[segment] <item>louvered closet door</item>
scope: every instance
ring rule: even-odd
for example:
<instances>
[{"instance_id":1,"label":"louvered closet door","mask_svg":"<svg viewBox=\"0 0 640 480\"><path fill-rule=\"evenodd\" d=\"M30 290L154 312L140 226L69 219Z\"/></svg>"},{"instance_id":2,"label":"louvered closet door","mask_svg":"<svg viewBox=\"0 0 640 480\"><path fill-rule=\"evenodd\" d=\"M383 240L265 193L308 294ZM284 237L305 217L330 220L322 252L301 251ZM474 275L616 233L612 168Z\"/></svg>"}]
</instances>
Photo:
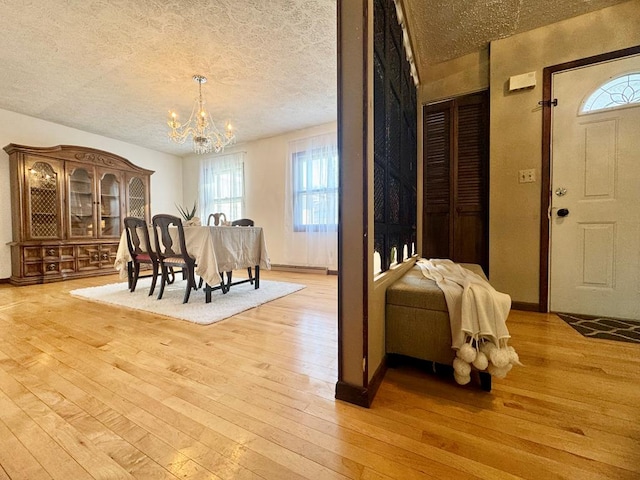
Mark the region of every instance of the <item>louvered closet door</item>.
<instances>
[{"instance_id":1,"label":"louvered closet door","mask_svg":"<svg viewBox=\"0 0 640 480\"><path fill-rule=\"evenodd\" d=\"M488 272L488 217L487 213L488 195L488 119L487 96L484 92L424 107L424 205L423 256L430 258L450 258L457 262L478 263Z\"/></svg>"},{"instance_id":2,"label":"louvered closet door","mask_svg":"<svg viewBox=\"0 0 640 480\"><path fill-rule=\"evenodd\" d=\"M451 188L450 181L451 172L450 161L452 156L450 139L451 135L451 121L450 108L443 108L444 105L425 107L423 131L424 131L424 190L423 213L423 257L428 258L451 258L450 241L451 236L450 227Z\"/></svg>"}]
</instances>

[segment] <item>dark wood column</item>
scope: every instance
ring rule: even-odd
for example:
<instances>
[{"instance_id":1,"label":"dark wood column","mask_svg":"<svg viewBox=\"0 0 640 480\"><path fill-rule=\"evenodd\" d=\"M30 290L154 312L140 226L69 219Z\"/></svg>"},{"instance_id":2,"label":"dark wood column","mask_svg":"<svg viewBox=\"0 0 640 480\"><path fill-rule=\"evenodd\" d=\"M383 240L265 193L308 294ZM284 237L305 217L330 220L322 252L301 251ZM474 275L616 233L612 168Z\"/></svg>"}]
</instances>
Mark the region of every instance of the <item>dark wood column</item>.
<instances>
[{"instance_id":1,"label":"dark wood column","mask_svg":"<svg viewBox=\"0 0 640 480\"><path fill-rule=\"evenodd\" d=\"M338 333L339 337L338 348L339 363L336 390L336 398L365 406L369 405L367 390L367 306L369 273L367 264L368 246L367 158L368 154L368 88L367 71L368 41L368 0L339 0L337 4L338 12L338 140L340 155L340 217L339 234Z\"/></svg>"}]
</instances>

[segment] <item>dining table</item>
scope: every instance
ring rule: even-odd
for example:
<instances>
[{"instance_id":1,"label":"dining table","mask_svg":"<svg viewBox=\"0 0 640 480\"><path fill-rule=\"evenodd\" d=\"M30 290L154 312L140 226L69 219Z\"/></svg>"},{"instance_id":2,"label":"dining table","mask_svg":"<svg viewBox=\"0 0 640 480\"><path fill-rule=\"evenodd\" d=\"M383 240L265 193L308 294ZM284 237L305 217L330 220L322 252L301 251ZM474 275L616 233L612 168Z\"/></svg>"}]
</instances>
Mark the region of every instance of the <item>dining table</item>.
<instances>
[{"instance_id":1,"label":"dining table","mask_svg":"<svg viewBox=\"0 0 640 480\"><path fill-rule=\"evenodd\" d=\"M250 281L242 279L234 282L224 280L224 274L234 270L254 268L253 281L254 286L257 290L260 285L260 268L271 269L263 228L259 227L233 226L191 226L183 225L187 252L196 259L195 273L205 281L205 300L208 304L211 300L211 294L213 290L221 289L223 293L227 292L231 286ZM119 271L120 279L128 278L128 266L132 259L127 245L126 230L121 235L114 264L114 268ZM148 226L150 242L154 242L153 226ZM179 249L178 234L176 227L174 243ZM151 245L151 250L155 250L155 245ZM141 233L140 238L145 238Z\"/></svg>"}]
</instances>

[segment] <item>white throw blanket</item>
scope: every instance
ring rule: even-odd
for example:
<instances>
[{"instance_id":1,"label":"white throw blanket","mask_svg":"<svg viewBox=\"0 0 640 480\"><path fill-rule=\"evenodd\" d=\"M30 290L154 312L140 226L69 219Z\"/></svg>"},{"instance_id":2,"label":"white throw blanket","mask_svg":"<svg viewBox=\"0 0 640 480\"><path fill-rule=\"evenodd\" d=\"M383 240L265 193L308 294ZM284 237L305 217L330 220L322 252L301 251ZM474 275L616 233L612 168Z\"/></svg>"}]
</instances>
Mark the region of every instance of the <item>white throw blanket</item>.
<instances>
[{"instance_id":1,"label":"white throw blanket","mask_svg":"<svg viewBox=\"0 0 640 480\"><path fill-rule=\"evenodd\" d=\"M416 263L421 269L424 276L435 281L439 287L444 293L449 313L452 337L452 348L457 350L470 339L490 341L497 347L505 346L510 336L506 325L506 321L511 305L511 299L509 295L496 291L488 282L478 275L448 259L421 259Z\"/></svg>"}]
</instances>

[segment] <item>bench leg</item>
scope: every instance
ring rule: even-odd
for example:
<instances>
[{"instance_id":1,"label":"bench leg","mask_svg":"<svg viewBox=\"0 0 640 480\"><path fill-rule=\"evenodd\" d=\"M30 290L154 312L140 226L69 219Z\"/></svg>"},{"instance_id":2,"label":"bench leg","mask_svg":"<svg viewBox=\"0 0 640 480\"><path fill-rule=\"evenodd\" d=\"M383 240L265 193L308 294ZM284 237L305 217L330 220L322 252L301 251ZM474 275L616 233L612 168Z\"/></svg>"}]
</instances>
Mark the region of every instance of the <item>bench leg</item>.
<instances>
[{"instance_id":1,"label":"bench leg","mask_svg":"<svg viewBox=\"0 0 640 480\"><path fill-rule=\"evenodd\" d=\"M443 364L436 362L432 362L432 368L434 373L439 376L445 378L454 376L453 375L453 367L450 365Z\"/></svg>"},{"instance_id":2,"label":"bench leg","mask_svg":"<svg viewBox=\"0 0 640 480\"><path fill-rule=\"evenodd\" d=\"M492 384L491 375L487 372L481 371L479 373L480 385L482 390L488 392L490 392L492 388Z\"/></svg>"},{"instance_id":3,"label":"bench leg","mask_svg":"<svg viewBox=\"0 0 640 480\"><path fill-rule=\"evenodd\" d=\"M399 355L391 353L387 353L386 356L386 366L389 368L397 368L399 367L401 363L401 359Z\"/></svg>"},{"instance_id":4,"label":"bench leg","mask_svg":"<svg viewBox=\"0 0 640 480\"><path fill-rule=\"evenodd\" d=\"M492 388L492 377L488 372L484 371L478 371L479 378L481 390L486 392L490 392ZM438 363L433 362L433 372L440 376L445 377L453 376L454 368L450 365L445 365Z\"/></svg>"}]
</instances>

